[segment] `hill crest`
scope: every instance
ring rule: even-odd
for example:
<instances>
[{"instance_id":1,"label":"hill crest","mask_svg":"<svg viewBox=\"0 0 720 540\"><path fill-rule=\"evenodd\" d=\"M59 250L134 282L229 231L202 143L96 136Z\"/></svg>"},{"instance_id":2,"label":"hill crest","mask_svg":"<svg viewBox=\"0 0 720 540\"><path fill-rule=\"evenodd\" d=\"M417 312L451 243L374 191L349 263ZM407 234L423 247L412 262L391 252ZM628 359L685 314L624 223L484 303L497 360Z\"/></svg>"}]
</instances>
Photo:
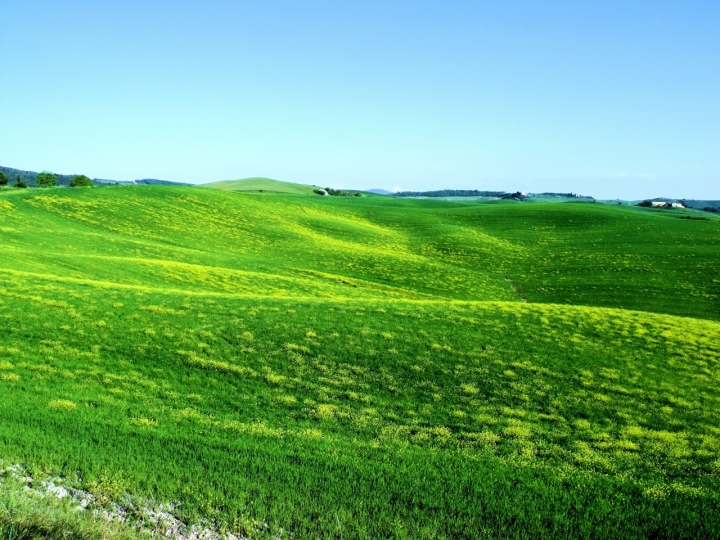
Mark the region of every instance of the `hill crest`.
<instances>
[{"instance_id":1,"label":"hill crest","mask_svg":"<svg viewBox=\"0 0 720 540\"><path fill-rule=\"evenodd\" d=\"M314 186L288 182L262 177L251 177L242 179L217 181L199 185L199 187L229 191L254 192L265 192L295 194L314 194L313 190L318 188Z\"/></svg>"}]
</instances>

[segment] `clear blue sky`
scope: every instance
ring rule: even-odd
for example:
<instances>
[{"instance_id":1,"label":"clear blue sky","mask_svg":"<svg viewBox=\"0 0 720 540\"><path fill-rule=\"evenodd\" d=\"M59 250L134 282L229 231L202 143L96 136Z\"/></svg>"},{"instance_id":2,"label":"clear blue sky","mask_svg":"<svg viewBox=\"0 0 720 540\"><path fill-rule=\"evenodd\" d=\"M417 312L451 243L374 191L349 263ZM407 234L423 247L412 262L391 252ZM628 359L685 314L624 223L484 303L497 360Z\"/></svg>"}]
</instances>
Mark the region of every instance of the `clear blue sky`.
<instances>
[{"instance_id":1,"label":"clear blue sky","mask_svg":"<svg viewBox=\"0 0 720 540\"><path fill-rule=\"evenodd\" d=\"M569 190L605 198L684 197L720 199L720 3L716 1L446 1L278 2L202 1L74 1L0 0L0 165L123 180L149 177L197 183L254 176L337 187L402 189L465 188L538 191Z\"/></svg>"}]
</instances>

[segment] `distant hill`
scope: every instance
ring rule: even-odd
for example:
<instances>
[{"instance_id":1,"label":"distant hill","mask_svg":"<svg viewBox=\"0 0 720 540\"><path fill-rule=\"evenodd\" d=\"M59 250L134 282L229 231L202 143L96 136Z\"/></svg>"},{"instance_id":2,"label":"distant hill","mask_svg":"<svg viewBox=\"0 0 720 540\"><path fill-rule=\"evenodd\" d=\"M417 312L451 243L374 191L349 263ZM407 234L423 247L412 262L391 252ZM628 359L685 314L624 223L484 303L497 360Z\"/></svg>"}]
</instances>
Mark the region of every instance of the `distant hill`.
<instances>
[{"instance_id":1,"label":"distant hill","mask_svg":"<svg viewBox=\"0 0 720 540\"><path fill-rule=\"evenodd\" d=\"M693 200L681 199L680 201L688 208L716 213L720 212L720 201L716 200Z\"/></svg>"},{"instance_id":2,"label":"distant hill","mask_svg":"<svg viewBox=\"0 0 720 540\"><path fill-rule=\"evenodd\" d=\"M574 193L556 193L552 192L534 193L495 191L467 190L459 190L443 189L423 192L411 191L405 191L392 194L398 197L417 197L440 198L450 198L454 197L463 198L472 197L491 198L512 199L517 200L540 199L560 199L583 200L594 200L592 197L584 196Z\"/></svg>"},{"instance_id":3,"label":"distant hill","mask_svg":"<svg viewBox=\"0 0 720 540\"><path fill-rule=\"evenodd\" d=\"M30 187L36 187L36 179L38 172L22 170L8 167L0 166L0 170L8 177L11 185L15 184L18 178L24 180ZM180 185L190 186L191 184L154 179L141 179L133 181L122 181L94 178L91 180L96 184L104 185L111 184L127 185L138 184L157 184ZM81 173L65 174L53 173L56 175L59 185L64 186L69 186L71 180L75 175Z\"/></svg>"},{"instance_id":4,"label":"distant hill","mask_svg":"<svg viewBox=\"0 0 720 540\"><path fill-rule=\"evenodd\" d=\"M430 197L434 198L441 197L501 197L509 194L503 191L490 191L468 190L456 190L444 189L442 190L437 190L421 192L413 191L403 191L395 193L394 195L400 197Z\"/></svg>"},{"instance_id":5,"label":"distant hill","mask_svg":"<svg viewBox=\"0 0 720 540\"><path fill-rule=\"evenodd\" d=\"M132 181L120 181L97 179L93 179L93 182L100 184L133 185L171 185L192 186L195 184L177 182L165 180L155 179L140 179Z\"/></svg>"},{"instance_id":6,"label":"distant hill","mask_svg":"<svg viewBox=\"0 0 720 540\"><path fill-rule=\"evenodd\" d=\"M313 189L319 189L315 186L286 182L262 177L253 177L236 180L228 180L201 184L199 187L223 190L226 191L261 192L281 193L292 194L303 194L310 195L314 194Z\"/></svg>"},{"instance_id":7,"label":"distant hill","mask_svg":"<svg viewBox=\"0 0 720 540\"><path fill-rule=\"evenodd\" d=\"M395 194L393 192L382 189L370 189L365 191L372 193L384 195L391 195Z\"/></svg>"}]
</instances>

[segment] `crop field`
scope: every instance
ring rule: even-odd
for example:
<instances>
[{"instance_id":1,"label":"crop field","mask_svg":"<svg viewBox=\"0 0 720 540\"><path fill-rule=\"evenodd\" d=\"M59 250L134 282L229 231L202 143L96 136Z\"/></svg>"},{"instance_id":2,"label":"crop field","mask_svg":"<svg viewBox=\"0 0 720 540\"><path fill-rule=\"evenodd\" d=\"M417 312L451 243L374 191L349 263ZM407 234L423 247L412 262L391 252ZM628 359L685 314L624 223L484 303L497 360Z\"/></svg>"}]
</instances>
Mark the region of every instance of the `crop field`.
<instances>
[{"instance_id":1,"label":"crop field","mask_svg":"<svg viewBox=\"0 0 720 540\"><path fill-rule=\"evenodd\" d=\"M101 508L132 499L172 504L177 518L248 538L710 538L720 534L720 220L691 211L670 211L586 203L452 202L381 197L318 197L162 186L0 191L0 457L4 466L19 465L33 478L59 478L92 494ZM8 537L12 520L0 511L0 531Z\"/></svg>"}]
</instances>

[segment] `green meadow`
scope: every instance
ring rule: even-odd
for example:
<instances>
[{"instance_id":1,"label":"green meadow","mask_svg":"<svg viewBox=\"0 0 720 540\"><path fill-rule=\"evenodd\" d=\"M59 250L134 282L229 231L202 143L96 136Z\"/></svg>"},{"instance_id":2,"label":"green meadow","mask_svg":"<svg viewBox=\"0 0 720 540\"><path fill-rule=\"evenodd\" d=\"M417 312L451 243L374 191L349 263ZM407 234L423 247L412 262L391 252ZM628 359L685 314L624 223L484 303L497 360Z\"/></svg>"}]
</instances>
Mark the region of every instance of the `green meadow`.
<instances>
[{"instance_id":1,"label":"green meadow","mask_svg":"<svg viewBox=\"0 0 720 540\"><path fill-rule=\"evenodd\" d=\"M20 464L36 478L61 477L94 495L100 505L135 498L170 503L184 523L211 523L216 530L250 538L709 538L720 536L720 219L688 210L662 210L593 203L450 202L377 196L333 197L271 192L252 189L146 186L0 191L0 455L3 465ZM0 533L13 538L63 537L51 520L20 522L0 493ZM112 537L93 526L68 525L78 538Z\"/></svg>"}]
</instances>

